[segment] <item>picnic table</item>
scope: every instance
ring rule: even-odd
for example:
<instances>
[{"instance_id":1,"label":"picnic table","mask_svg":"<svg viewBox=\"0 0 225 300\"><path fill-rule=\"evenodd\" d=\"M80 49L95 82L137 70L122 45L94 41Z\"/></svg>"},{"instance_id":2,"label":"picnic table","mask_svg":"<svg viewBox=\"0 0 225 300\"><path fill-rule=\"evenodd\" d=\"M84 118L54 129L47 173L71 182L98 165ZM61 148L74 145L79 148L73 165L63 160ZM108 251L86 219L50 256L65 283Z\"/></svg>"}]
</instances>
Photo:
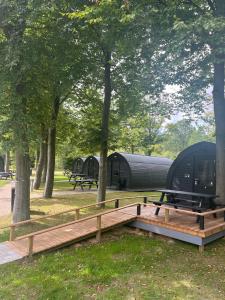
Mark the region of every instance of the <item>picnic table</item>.
<instances>
[{"instance_id":1,"label":"picnic table","mask_svg":"<svg viewBox=\"0 0 225 300\"><path fill-rule=\"evenodd\" d=\"M214 200L218 196L214 194L207 194L191 192L174 190L166 189L160 189L154 191L161 192L161 195L159 201L153 201L153 203L159 206L163 205L172 206L175 208L181 208L190 209L193 211L201 213L210 209L214 210L216 207ZM200 216L197 217L197 222L200 222L200 229L204 229L204 217ZM158 215L161 207L157 207L154 215ZM165 195L166 197L166 201L164 201L165 199ZM214 217L216 217L216 214L214 214Z\"/></svg>"},{"instance_id":2,"label":"picnic table","mask_svg":"<svg viewBox=\"0 0 225 300\"><path fill-rule=\"evenodd\" d=\"M87 175L82 173L71 173L70 177L69 178L69 182L70 182L72 178L77 179L79 179L87 177Z\"/></svg>"},{"instance_id":3,"label":"picnic table","mask_svg":"<svg viewBox=\"0 0 225 300\"><path fill-rule=\"evenodd\" d=\"M74 185L73 190L75 190L76 186L80 185L78 186L80 186L82 190L84 190L84 186L88 186L90 191L90 188L91 190L92 185L96 185L97 189L98 187L98 181L97 179L89 178L85 178L81 179L74 179L73 184Z\"/></svg>"},{"instance_id":4,"label":"picnic table","mask_svg":"<svg viewBox=\"0 0 225 300\"><path fill-rule=\"evenodd\" d=\"M9 178L13 179L13 173L11 172L0 172L0 179L4 179L7 180Z\"/></svg>"},{"instance_id":5,"label":"picnic table","mask_svg":"<svg viewBox=\"0 0 225 300\"><path fill-rule=\"evenodd\" d=\"M161 195L159 201L154 201L155 204L160 205L164 204L172 206L176 207L175 208L179 207L186 208L190 208L195 211L200 212L204 211L208 209L215 209L216 207L214 200L217 196L214 194L207 194L191 192L174 190L166 189L160 189L154 191L161 192ZM159 206L156 210L155 214L158 215L160 209ZM167 197L166 201L163 200L165 200L165 196ZM185 196L189 196L188 198Z\"/></svg>"}]
</instances>

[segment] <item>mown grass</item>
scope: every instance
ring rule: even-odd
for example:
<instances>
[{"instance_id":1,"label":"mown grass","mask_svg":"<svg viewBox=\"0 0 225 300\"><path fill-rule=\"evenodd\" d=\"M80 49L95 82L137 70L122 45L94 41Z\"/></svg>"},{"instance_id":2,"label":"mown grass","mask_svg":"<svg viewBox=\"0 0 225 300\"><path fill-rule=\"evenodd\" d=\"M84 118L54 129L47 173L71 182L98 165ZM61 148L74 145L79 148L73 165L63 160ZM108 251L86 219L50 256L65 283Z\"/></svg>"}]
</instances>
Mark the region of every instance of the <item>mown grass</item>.
<instances>
[{"instance_id":1,"label":"mown grass","mask_svg":"<svg viewBox=\"0 0 225 300\"><path fill-rule=\"evenodd\" d=\"M199 254L197 247L180 242L170 243L164 240L150 239L145 236L135 236L127 234L117 235L112 231L112 235L105 234L105 239L102 243L83 246L78 248L72 247L53 253L36 257L33 262L13 263L0 267L0 299L25 299L52 299L112 299L118 300L123 299L170 300L174 299L185 300L198 300L202 299L217 300L225 299L225 258L224 251L225 241L221 240L208 247L204 255Z\"/></svg>"},{"instance_id":2,"label":"mown grass","mask_svg":"<svg viewBox=\"0 0 225 300\"><path fill-rule=\"evenodd\" d=\"M133 300L151 299L168 300L217 300L225 299L225 239L217 241L206 247L204 254L199 254L197 247L189 244L158 239L151 239L146 236L137 236L118 230L103 235L103 242L99 244L88 242L81 243L62 250L48 254L36 256L32 262L23 261L0 266L0 300L21 300L32 299L36 300L87 299L118 300L122 299ZM50 199L44 199L38 198L31 201L32 218L47 214L53 213L94 203L97 195L93 192L87 193L82 192L77 194L60 195ZM35 222L33 226L21 228L19 234L43 228L74 219L74 213L64 215L60 218L51 218L44 222ZM141 195L150 195L147 193L108 192L107 199ZM83 216L100 211L95 207L83 211ZM0 240L8 239L8 232L4 231L1 235ZM10 217L1 218L1 225L8 223ZM124 200L121 204L127 204L138 199ZM63 183L58 182L57 188L61 191ZM66 188L71 191L71 184ZM106 209L112 208L111 203Z\"/></svg>"},{"instance_id":3,"label":"mown grass","mask_svg":"<svg viewBox=\"0 0 225 300\"><path fill-rule=\"evenodd\" d=\"M10 181L8 180L0 180L0 187L2 187L10 183Z\"/></svg>"}]
</instances>

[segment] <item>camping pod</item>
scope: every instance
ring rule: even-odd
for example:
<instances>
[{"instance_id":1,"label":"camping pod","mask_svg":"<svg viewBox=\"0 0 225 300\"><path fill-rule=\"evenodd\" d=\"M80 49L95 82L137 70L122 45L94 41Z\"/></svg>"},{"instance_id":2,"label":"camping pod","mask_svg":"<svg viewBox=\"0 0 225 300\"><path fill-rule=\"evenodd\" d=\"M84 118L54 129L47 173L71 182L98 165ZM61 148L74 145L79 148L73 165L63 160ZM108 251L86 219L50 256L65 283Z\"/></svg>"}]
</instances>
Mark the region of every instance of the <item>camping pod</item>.
<instances>
[{"instance_id":1,"label":"camping pod","mask_svg":"<svg viewBox=\"0 0 225 300\"><path fill-rule=\"evenodd\" d=\"M0 172L4 172L4 159L1 155L0 158Z\"/></svg>"},{"instance_id":2,"label":"camping pod","mask_svg":"<svg viewBox=\"0 0 225 300\"><path fill-rule=\"evenodd\" d=\"M108 157L107 162L108 165L107 172L108 187L112 189L123 190L132 190L141 191L148 190L156 188L161 188L166 187L166 180L168 171L173 161L167 158L141 155L125 153L121 153L115 152Z\"/></svg>"},{"instance_id":3,"label":"camping pod","mask_svg":"<svg viewBox=\"0 0 225 300\"><path fill-rule=\"evenodd\" d=\"M86 174L87 176L91 178L98 179L99 169L99 162L100 158L96 156L91 156L87 157L83 165L82 173Z\"/></svg>"},{"instance_id":4,"label":"camping pod","mask_svg":"<svg viewBox=\"0 0 225 300\"><path fill-rule=\"evenodd\" d=\"M80 173L78 174L82 173L84 161L85 161L85 158L78 157L74 159L73 163L72 172L75 173Z\"/></svg>"},{"instance_id":5,"label":"camping pod","mask_svg":"<svg viewBox=\"0 0 225 300\"><path fill-rule=\"evenodd\" d=\"M206 142L199 142L187 148L180 153L174 161L168 173L167 182L167 188L171 189L180 190L191 192L201 193L214 194L216 189L216 146L214 143Z\"/></svg>"}]
</instances>

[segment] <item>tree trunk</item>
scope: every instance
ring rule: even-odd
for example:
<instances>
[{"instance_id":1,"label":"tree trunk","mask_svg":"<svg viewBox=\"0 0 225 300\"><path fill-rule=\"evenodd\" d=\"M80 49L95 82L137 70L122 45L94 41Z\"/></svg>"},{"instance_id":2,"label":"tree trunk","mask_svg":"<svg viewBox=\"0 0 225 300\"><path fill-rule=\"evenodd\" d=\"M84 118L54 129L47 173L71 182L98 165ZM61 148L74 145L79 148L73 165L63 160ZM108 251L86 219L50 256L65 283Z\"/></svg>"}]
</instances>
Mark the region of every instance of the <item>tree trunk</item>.
<instances>
[{"instance_id":1,"label":"tree trunk","mask_svg":"<svg viewBox=\"0 0 225 300\"><path fill-rule=\"evenodd\" d=\"M213 92L214 108L216 127L216 193L219 197L217 200L217 204L225 205L225 109L224 86L225 75L224 70L224 63L215 63L214 66L214 87Z\"/></svg>"},{"instance_id":2,"label":"tree trunk","mask_svg":"<svg viewBox=\"0 0 225 300\"><path fill-rule=\"evenodd\" d=\"M4 165L5 172L9 172L10 162L10 151L7 151L5 155L5 167Z\"/></svg>"},{"instance_id":3,"label":"tree trunk","mask_svg":"<svg viewBox=\"0 0 225 300\"><path fill-rule=\"evenodd\" d=\"M30 161L28 151L27 151L20 148L16 150L16 193L13 212L13 223L19 222L25 220L30 219Z\"/></svg>"},{"instance_id":4,"label":"tree trunk","mask_svg":"<svg viewBox=\"0 0 225 300\"><path fill-rule=\"evenodd\" d=\"M40 154L40 145L38 145L36 151L35 164L34 168L36 169L34 170L37 170L39 162Z\"/></svg>"},{"instance_id":5,"label":"tree trunk","mask_svg":"<svg viewBox=\"0 0 225 300\"><path fill-rule=\"evenodd\" d=\"M39 189L40 187L42 175L44 167L46 151L47 149L47 147L45 133L46 132L42 133L42 140L40 144L40 149L39 153L40 153L37 167L36 172L36 174L34 182L34 189Z\"/></svg>"},{"instance_id":6,"label":"tree trunk","mask_svg":"<svg viewBox=\"0 0 225 300\"><path fill-rule=\"evenodd\" d=\"M52 125L48 132L48 144L47 165L47 170L45 187L44 192L44 198L51 198L52 196L54 181L55 162L56 142L56 126L58 115L60 103L60 100L57 96L54 100L52 114Z\"/></svg>"},{"instance_id":7,"label":"tree trunk","mask_svg":"<svg viewBox=\"0 0 225 300\"><path fill-rule=\"evenodd\" d=\"M43 156L44 154L43 170L42 172L41 183L44 184L46 183L47 167L47 160L48 144L48 137L47 135L45 142L45 146Z\"/></svg>"},{"instance_id":8,"label":"tree trunk","mask_svg":"<svg viewBox=\"0 0 225 300\"><path fill-rule=\"evenodd\" d=\"M107 182L107 165L108 143L109 121L110 114L111 96L111 52L107 51L106 50L105 57L104 80L104 100L102 117L101 140L100 160L99 165L99 185L97 198L97 202L99 203L103 201L105 201Z\"/></svg>"},{"instance_id":9,"label":"tree trunk","mask_svg":"<svg viewBox=\"0 0 225 300\"><path fill-rule=\"evenodd\" d=\"M216 128L216 193L219 197L216 199L216 203L220 205L225 205L225 99L224 95L225 73L225 59L224 55L221 55L221 51L223 50L224 46L223 44L220 45L216 44L215 48L211 50L214 52L216 59L216 63L214 63L214 74L213 93L214 109ZM215 17L225 17L225 0L215 0Z\"/></svg>"}]
</instances>

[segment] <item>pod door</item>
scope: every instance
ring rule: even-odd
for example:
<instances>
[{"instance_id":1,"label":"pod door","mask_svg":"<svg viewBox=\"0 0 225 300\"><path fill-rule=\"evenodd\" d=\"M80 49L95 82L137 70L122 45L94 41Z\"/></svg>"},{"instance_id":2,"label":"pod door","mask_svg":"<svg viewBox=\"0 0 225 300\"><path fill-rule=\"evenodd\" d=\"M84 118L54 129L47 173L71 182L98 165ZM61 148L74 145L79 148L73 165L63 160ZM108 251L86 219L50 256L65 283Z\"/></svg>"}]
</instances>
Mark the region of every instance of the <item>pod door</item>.
<instances>
[{"instance_id":1,"label":"pod door","mask_svg":"<svg viewBox=\"0 0 225 300\"><path fill-rule=\"evenodd\" d=\"M111 160L111 181L110 185L113 187L119 188L120 178L120 160L117 158Z\"/></svg>"},{"instance_id":2,"label":"pod door","mask_svg":"<svg viewBox=\"0 0 225 300\"><path fill-rule=\"evenodd\" d=\"M215 161L215 157L209 155L205 156L196 155L194 158L194 176L193 181L194 179L193 186L193 191L197 193L215 194L216 184L216 172Z\"/></svg>"}]
</instances>

